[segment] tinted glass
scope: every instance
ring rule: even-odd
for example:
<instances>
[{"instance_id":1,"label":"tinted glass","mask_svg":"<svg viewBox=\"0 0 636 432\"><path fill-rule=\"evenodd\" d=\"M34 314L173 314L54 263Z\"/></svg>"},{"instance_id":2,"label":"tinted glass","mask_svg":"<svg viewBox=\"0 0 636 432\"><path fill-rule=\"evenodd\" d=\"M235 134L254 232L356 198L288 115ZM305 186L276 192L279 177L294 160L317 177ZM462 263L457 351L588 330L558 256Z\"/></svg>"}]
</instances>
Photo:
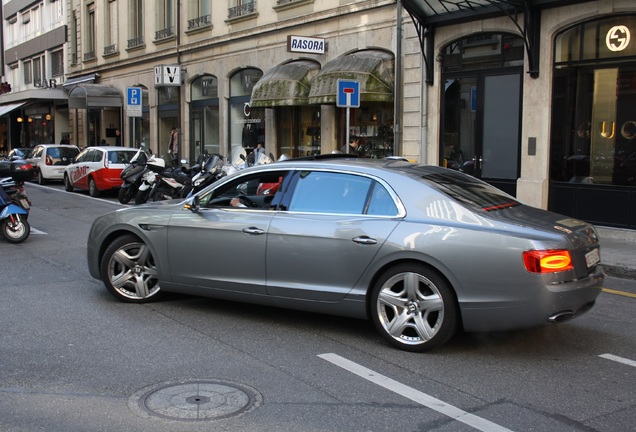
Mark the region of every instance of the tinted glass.
<instances>
[{"instance_id":1,"label":"tinted glass","mask_svg":"<svg viewBox=\"0 0 636 432\"><path fill-rule=\"evenodd\" d=\"M348 174L314 171L301 173L289 205L289 211L326 213L335 214L363 214L365 210L365 204L374 181L370 178Z\"/></svg>"},{"instance_id":2,"label":"tinted glass","mask_svg":"<svg viewBox=\"0 0 636 432\"><path fill-rule=\"evenodd\" d=\"M110 163L121 164L126 164L130 163L130 160L135 156L136 152L132 151L119 150L117 151L108 151L108 160Z\"/></svg>"},{"instance_id":3,"label":"tinted glass","mask_svg":"<svg viewBox=\"0 0 636 432\"><path fill-rule=\"evenodd\" d=\"M444 194L465 205L485 211L491 211L516 206L521 204L513 198L502 191L471 176L450 170L446 170L441 168L434 170L421 167L412 167L404 170L416 175L433 188Z\"/></svg>"}]
</instances>

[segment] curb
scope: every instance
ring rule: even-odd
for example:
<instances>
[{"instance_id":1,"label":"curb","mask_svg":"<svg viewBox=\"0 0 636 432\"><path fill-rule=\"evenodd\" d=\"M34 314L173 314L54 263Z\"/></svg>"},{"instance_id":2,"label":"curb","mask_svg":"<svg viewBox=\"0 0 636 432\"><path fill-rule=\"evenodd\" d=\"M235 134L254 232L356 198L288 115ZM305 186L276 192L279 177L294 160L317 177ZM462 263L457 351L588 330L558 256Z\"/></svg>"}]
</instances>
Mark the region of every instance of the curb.
<instances>
[{"instance_id":1,"label":"curb","mask_svg":"<svg viewBox=\"0 0 636 432\"><path fill-rule=\"evenodd\" d=\"M617 265L601 264L601 266L607 276L625 279L636 279L636 269Z\"/></svg>"}]
</instances>

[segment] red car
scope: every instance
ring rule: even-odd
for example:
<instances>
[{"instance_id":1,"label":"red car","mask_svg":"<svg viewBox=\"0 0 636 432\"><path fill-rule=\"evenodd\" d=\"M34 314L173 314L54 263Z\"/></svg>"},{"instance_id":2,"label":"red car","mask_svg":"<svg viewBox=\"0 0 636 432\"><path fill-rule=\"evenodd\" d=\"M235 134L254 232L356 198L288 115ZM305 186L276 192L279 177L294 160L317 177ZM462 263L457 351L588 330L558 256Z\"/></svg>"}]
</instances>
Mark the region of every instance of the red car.
<instances>
[{"instance_id":1,"label":"red car","mask_svg":"<svg viewBox=\"0 0 636 432\"><path fill-rule=\"evenodd\" d=\"M100 192L121 187L122 183L120 176L122 171L137 152L135 149L126 147L116 147L104 146L102 147L88 147L79 153L72 163L65 168L64 175L64 179L65 189L70 192L76 189L88 190L90 195L94 197L99 196Z\"/></svg>"}]
</instances>

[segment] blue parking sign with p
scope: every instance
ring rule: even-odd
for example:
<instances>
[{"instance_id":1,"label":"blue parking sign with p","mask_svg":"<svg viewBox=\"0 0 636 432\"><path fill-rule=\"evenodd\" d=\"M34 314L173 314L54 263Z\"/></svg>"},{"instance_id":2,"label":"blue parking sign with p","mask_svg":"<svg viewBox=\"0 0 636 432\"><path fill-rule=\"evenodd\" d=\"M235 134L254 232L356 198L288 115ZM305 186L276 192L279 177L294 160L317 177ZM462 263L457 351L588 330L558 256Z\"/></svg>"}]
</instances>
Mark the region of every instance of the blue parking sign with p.
<instances>
[{"instance_id":1,"label":"blue parking sign with p","mask_svg":"<svg viewBox=\"0 0 636 432\"><path fill-rule=\"evenodd\" d=\"M126 90L128 90L128 105L132 105L133 106L137 105L141 105L141 99L142 97L141 88L137 87L130 87Z\"/></svg>"},{"instance_id":2,"label":"blue parking sign with p","mask_svg":"<svg viewBox=\"0 0 636 432\"><path fill-rule=\"evenodd\" d=\"M128 117L142 117L142 89L139 87L127 87L127 96L126 113Z\"/></svg>"}]
</instances>

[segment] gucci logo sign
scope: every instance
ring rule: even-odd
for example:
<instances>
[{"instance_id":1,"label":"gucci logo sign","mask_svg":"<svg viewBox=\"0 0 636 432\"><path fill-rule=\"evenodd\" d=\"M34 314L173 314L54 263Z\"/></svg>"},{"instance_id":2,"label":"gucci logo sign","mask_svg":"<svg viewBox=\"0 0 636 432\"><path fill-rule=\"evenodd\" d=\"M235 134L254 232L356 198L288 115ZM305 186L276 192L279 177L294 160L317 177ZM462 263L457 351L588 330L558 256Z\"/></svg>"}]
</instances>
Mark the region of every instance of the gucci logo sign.
<instances>
[{"instance_id":1,"label":"gucci logo sign","mask_svg":"<svg viewBox=\"0 0 636 432\"><path fill-rule=\"evenodd\" d=\"M610 51L617 52L626 49L629 44L630 40L630 31L626 26L620 25L611 28L608 32L606 36L606 45Z\"/></svg>"}]
</instances>

